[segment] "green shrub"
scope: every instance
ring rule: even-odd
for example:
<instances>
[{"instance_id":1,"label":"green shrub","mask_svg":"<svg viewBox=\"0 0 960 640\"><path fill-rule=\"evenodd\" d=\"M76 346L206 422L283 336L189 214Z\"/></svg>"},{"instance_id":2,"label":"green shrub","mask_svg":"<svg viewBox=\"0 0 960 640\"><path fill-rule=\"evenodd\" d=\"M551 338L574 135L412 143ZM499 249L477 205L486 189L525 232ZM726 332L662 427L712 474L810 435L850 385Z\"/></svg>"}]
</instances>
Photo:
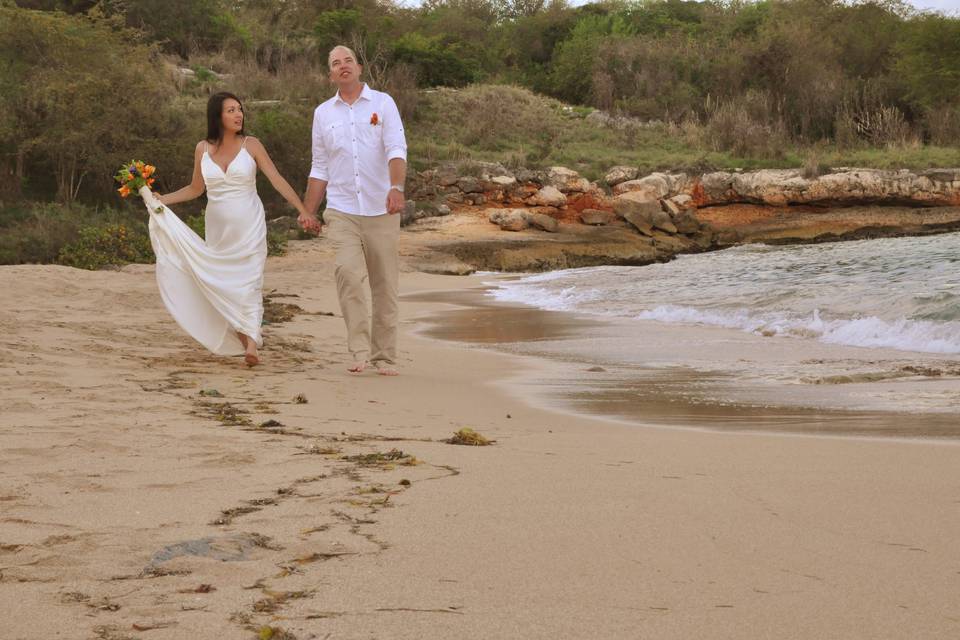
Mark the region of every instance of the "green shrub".
<instances>
[{"instance_id":1,"label":"green shrub","mask_svg":"<svg viewBox=\"0 0 960 640\"><path fill-rule=\"evenodd\" d=\"M267 235L267 240L268 256L280 256L286 253L288 239L287 235L281 232L272 230L268 230Z\"/></svg>"},{"instance_id":2,"label":"green shrub","mask_svg":"<svg viewBox=\"0 0 960 640\"><path fill-rule=\"evenodd\" d=\"M462 86L478 80L481 70L469 57L465 56L459 43L447 44L439 37L426 37L418 33L408 33L399 38L393 45L393 56L396 61L408 64L415 70L418 83L421 87L447 86L452 87Z\"/></svg>"},{"instance_id":3,"label":"green shrub","mask_svg":"<svg viewBox=\"0 0 960 640\"><path fill-rule=\"evenodd\" d=\"M61 250L66 246L77 241L83 228L104 226L112 224L122 224L140 234L146 236L144 216L122 210L102 209L76 204L65 206L54 203L22 203L0 209L0 264L42 264L56 262Z\"/></svg>"},{"instance_id":4,"label":"green shrub","mask_svg":"<svg viewBox=\"0 0 960 640\"><path fill-rule=\"evenodd\" d=\"M248 108L250 120L249 131L258 138L267 150L278 171L298 193L304 189L311 164L312 114L316 104L312 103L264 105L251 104ZM285 200L277 193L261 171L258 175L258 192L268 210L288 207Z\"/></svg>"},{"instance_id":5,"label":"green shrub","mask_svg":"<svg viewBox=\"0 0 960 640\"><path fill-rule=\"evenodd\" d=\"M84 228L80 230L79 240L62 248L56 261L60 264L85 269L94 270L109 266L120 266L132 263L153 263L155 258L147 235L124 224L110 224L105 226Z\"/></svg>"}]
</instances>

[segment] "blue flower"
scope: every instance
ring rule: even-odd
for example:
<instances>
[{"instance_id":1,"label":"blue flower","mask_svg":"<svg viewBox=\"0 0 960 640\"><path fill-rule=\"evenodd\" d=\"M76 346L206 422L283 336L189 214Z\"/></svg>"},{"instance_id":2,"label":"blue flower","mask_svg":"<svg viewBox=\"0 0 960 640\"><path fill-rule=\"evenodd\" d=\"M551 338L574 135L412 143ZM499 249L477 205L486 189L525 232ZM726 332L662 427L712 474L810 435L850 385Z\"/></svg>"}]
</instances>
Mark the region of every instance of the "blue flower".
<instances>
[{"instance_id":1,"label":"blue flower","mask_svg":"<svg viewBox=\"0 0 960 640\"><path fill-rule=\"evenodd\" d=\"M128 169L132 176L137 176L140 174L139 173L135 165L131 165Z\"/></svg>"}]
</instances>

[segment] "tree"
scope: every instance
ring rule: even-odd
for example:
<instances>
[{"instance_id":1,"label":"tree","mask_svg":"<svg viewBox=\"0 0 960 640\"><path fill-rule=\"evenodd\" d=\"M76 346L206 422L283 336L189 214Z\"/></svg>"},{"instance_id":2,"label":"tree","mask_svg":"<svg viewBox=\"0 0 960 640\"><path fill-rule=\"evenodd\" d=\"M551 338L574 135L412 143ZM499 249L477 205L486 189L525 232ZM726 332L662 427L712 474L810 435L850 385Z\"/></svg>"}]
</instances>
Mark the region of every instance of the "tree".
<instances>
[{"instance_id":1,"label":"tree","mask_svg":"<svg viewBox=\"0 0 960 640\"><path fill-rule=\"evenodd\" d=\"M131 36L113 22L57 13L45 13L16 9L0 9L0 60L6 61L0 68L3 123L0 127L0 146L13 150L21 177L25 174L24 166L30 165L35 174L52 176L56 194L63 203L75 200L84 181L92 172L102 185L109 183L113 170L133 153L139 139L154 137L173 90L172 82L158 79L155 74L162 68L154 49L134 43Z\"/></svg>"},{"instance_id":2,"label":"tree","mask_svg":"<svg viewBox=\"0 0 960 640\"><path fill-rule=\"evenodd\" d=\"M235 17L223 0L105 0L100 4L109 15L123 15L128 26L144 31L155 41L159 42L165 50L187 59L194 50L216 50L231 42L245 46L249 44L250 36L237 22Z\"/></svg>"},{"instance_id":3,"label":"tree","mask_svg":"<svg viewBox=\"0 0 960 640\"><path fill-rule=\"evenodd\" d=\"M960 24L960 19L947 17L939 14L926 14L909 23L897 48L896 68L907 88L909 97L925 108L936 107L960 101Z\"/></svg>"}]
</instances>

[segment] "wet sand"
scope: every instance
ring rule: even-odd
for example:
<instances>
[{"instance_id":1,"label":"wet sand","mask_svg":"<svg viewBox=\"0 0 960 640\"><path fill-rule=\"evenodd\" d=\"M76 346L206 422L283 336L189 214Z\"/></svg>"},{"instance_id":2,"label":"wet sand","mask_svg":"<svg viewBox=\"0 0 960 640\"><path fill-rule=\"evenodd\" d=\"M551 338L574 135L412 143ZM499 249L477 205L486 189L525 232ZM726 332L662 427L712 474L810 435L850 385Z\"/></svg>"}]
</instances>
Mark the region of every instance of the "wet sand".
<instances>
[{"instance_id":1,"label":"wet sand","mask_svg":"<svg viewBox=\"0 0 960 640\"><path fill-rule=\"evenodd\" d=\"M92 273L52 266L0 268L5 304L0 313L0 604L3 640L245 638L327 639L522 638L945 638L960 635L960 557L955 542L960 526L960 447L944 442L786 437L777 434L645 428L586 417L545 403L529 381L558 379L578 363L486 351L414 335L424 318L445 319L449 304L404 299L400 378L347 375L342 322L336 314L328 247L320 243L294 243L289 256L267 262L267 291L274 290L272 312L290 319L267 325L263 367L247 371L237 359L212 357L183 336L162 309L150 266ZM414 295L476 287L477 279L404 273L403 292ZM490 447L451 446L443 440L465 426L496 440Z\"/></svg>"},{"instance_id":2,"label":"wet sand","mask_svg":"<svg viewBox=\"0 0 960 640\"><path fill-rule=\"evenodd\" d=\"M787 338L762 338L723 328L667 325L649 321L611 321L586 315L550 311L493 301L484 282L495 281L503 276L477 277L475 288L410 296L411 301L444 302L454 307L424 319L423 336L554 361L553 374L513 384L522 386L524 396L542 406L638 425L742 431L763 431L815 435L955 439L960 437L960 361L954 358L881 349L840 347ZM782 369L784 361L802 362L810 373L805 381L745 380L728 371L709 368L711 360L741 361L746 369L760 361L762 351L770 368L770 352L776 352L775 365ZM929 393L955 400L927 411L903 399L912 394L919 398ZM712 351L710 358L691 355L691 349ZM691 359L682 365L672 361Z\"/></svg>"}]
</instances>

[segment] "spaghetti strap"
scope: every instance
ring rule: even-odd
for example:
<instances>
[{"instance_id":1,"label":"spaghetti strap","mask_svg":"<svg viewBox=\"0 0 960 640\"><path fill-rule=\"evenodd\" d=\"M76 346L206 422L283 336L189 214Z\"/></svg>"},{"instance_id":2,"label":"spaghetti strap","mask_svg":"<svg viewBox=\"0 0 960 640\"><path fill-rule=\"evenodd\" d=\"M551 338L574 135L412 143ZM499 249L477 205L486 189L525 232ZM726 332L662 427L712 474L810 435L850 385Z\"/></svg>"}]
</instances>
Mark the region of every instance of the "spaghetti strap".
<instances>
[{"instance_id":1,"label":"spaghetti strap","mask_svg":"<svg viewBox=\"0 0 960 640\"><path fill-rule=\"evenodd\" d=\"M244 136L243 139L241 146L241 149L244 149L248 136Z\"/></svg>"}]
</instances>

